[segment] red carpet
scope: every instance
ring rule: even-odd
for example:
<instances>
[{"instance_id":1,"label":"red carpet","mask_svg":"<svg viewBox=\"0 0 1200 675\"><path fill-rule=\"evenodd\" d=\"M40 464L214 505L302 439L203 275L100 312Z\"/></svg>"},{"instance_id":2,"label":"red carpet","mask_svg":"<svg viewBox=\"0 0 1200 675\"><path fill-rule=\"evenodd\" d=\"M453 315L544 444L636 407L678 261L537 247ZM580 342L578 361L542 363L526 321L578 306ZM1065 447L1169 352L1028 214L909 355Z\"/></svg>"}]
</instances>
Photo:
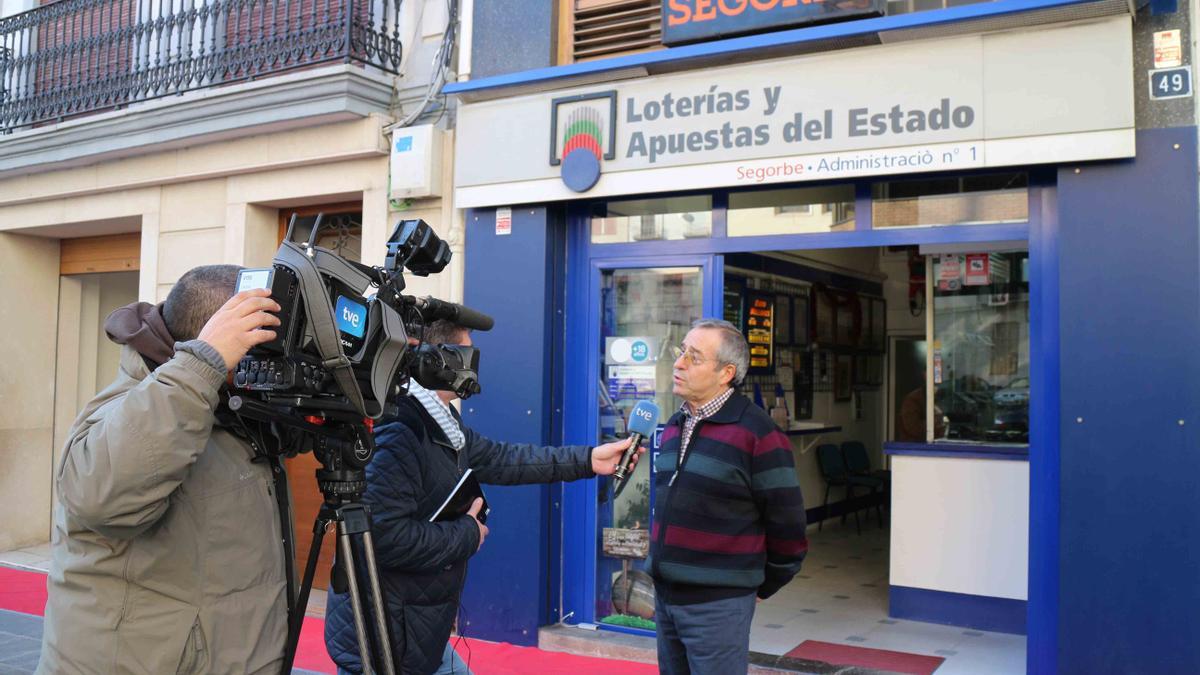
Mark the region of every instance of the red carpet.
<instances>
[{"instance_id":1,"label":"red carpet","mask_svg":"<svg viewBox=\"0 0 1200 675\"><path fill-rule=\"evenodd\" d=\"M43 615L47 597L46 582L46 574L20 570L0 566L0 609L39 616ZM296 667L321 672L334 673L335 668L325 649L323 639L324 621L318 618L307 617L303 626L295 664Z\"/></svg>"},{"instance_id":2,"label":"red carpet","mask_svg":"<svg viewBox=\"0 0 1200 675\"><path fill-rule=\"evenodd\" d=\"M931 675L942 663L945 658L885 650L865 648L810 640L802 643L786 654L790 657L827 662L832 664L857 666L917 675Z\"/></svg>"},{"instance_id":3,"label":"red carpet","mask_svg":"<svg viewBox=\"0 0 1200 675\"><path fill-rule=\"evenodd\" d=\"M536 648L469 639L456 642L456 649L477 675L523 675L534 672L545 675L611 675L615 672L636 675L650 675L657 672L657 668L651 665L543 651ZM47 592L45 574L18 570L0 566L0 609L40 616L44 613ZM307 617L304 622L294 667L324 673L335 673L335 667L326 652L323 640L324 620L314 617Z\"/></svg>"},{"instance_id":4,"label":"red carpet","mask_svg":"<svg viewBox=\"0 0 1200 675\"><path fill-rule=\"evenodd\" d=\"M0 609L40 616L43 614L47 595L45 574L18 570L0 566Z\"/></svg>"}]
</instances>

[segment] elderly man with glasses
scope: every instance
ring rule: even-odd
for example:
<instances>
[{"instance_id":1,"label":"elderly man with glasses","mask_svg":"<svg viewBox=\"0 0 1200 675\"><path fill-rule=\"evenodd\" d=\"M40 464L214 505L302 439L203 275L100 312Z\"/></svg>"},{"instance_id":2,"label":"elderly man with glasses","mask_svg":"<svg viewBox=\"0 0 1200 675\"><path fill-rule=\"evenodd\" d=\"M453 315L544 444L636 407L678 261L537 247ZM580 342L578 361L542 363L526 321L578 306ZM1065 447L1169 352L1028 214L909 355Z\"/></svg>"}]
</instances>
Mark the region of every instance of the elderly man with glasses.
<instances>
[{"instance_id":1,"label":"elderly man with glasses","mask_svg":"<svg viewBox=\"0 0 1200 675\"><path fill-rule=\"evenodd\" d=\"M675 352L673 391L685 401L667 423L654 469L656 496L652 533L650 571L655 581L659 668L661 673L745 673L748 669L749 633L756 601L770 597L796 575L807 552L805 513L789 441L765 412L737 391L749 368L749 348L743 336L730 322L710 319L697 321Z\"/></svg>"}]
</instances>

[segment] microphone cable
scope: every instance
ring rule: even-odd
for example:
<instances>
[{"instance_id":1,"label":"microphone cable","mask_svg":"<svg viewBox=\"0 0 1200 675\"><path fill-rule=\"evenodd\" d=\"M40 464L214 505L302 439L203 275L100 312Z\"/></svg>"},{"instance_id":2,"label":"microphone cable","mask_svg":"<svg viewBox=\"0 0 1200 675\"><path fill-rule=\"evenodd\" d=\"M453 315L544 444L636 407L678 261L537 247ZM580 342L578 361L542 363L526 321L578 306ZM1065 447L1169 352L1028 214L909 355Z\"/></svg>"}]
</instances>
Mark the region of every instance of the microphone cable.
<instances>
[{"instance_id":1,"label":"microphone cable","mask_svg":"<svg viewBox=\"0 0 1200 675\"><path fill-rule=\"evenodd\" d=\"M471 663L472 651L468 640L463 629L463 620L467 618L467 612L465 607L460 600L458 604L458 619L456 623L457 638L453 642L450 649L454 650L460 643L466 647L467 657L465 660L467 673L472 673L470 663ZM451 669L451 674L455 672L454 664L452 660Z\"/></svg>"}]
</instances>

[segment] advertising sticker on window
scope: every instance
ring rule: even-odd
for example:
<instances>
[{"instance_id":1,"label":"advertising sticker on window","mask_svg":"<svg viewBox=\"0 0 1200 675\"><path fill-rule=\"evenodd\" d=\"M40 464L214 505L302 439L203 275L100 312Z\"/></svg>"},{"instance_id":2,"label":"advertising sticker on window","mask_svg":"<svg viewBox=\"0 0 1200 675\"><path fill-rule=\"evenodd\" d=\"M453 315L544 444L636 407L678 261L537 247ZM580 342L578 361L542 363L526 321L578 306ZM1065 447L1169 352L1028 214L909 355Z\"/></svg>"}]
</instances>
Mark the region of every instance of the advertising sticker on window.
<instances>
[{"instance_id":1,"label":"advertising sticker on window","mask_svg":"<svg viewBox=\"0 0 1200 675\"><path fill-rule=\"evenodd\" d=\"M984 286L990 284L990 258L989 254L970 254L966 256L966 269L965 286Z\"/></svg>"}]
</instances>

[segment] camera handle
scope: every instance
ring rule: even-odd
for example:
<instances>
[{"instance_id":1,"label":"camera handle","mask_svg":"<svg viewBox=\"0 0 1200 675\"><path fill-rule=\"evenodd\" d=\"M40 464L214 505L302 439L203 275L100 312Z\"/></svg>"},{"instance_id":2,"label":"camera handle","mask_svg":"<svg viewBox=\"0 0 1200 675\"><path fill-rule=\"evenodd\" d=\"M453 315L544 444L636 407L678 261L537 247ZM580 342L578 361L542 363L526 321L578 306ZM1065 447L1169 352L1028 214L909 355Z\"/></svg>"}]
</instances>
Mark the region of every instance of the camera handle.
<instances>
[{"instance_id":1,"label":"camera handle","mask_svg":"<svg viewBox=\"0 0 1200 675\"><path fill-rule=\"evenodd\" d=\"M312 547L309 552L298 599L289 616L288 636L281 675L290 675L324 536L330 526L336 524L338 543L337 554L347 581L360 657L364 675L384 674L395 675L397 670L391 649L391 640L381 594L371 528L371 516L368 508L362 503L352 501L334 505L323 503L314 523ZM358 582L358 569L355 557L355 539L361 544L367 575L367 589L361 589ZM379 647L378 651L372 650L372 640L368 633L362 593L367 592L374 625L374 638Z\"/></svg>"}]
</instances>

